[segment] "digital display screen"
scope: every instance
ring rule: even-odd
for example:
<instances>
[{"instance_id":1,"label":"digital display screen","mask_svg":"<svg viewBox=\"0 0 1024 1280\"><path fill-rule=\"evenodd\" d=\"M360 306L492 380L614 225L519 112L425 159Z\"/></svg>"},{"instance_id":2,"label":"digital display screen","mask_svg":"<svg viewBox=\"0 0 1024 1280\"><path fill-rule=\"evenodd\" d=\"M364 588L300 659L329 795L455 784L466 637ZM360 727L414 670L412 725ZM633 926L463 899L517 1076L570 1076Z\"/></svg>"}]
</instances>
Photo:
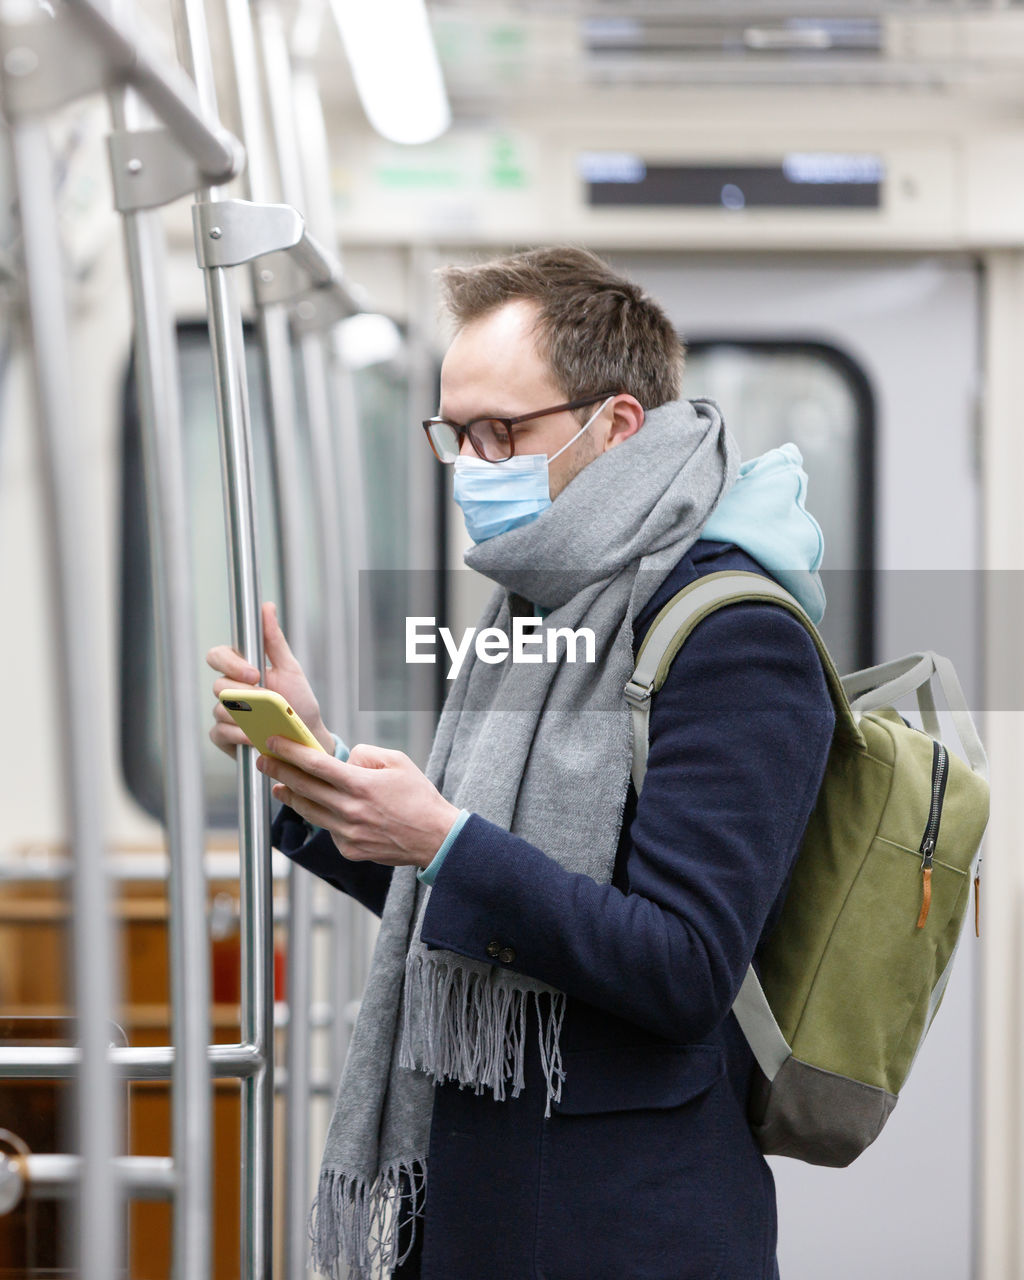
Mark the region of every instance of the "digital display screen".
<instances>
[{"instance_id":1,"label":"digital display screen","mask_svg":"<svg viewBox=\"0 0 1024 1280\"><path fill-rule=\"evenodd\" d=\"M673 164L648 162L636 154L619 152L586 152L578 157L579 171L590 207L719 208L734 211L750 208L815 208L876 209L881 206L884 166L878 156L860 154L790 153L778 164Z\"/></svg>"}]
</instances>

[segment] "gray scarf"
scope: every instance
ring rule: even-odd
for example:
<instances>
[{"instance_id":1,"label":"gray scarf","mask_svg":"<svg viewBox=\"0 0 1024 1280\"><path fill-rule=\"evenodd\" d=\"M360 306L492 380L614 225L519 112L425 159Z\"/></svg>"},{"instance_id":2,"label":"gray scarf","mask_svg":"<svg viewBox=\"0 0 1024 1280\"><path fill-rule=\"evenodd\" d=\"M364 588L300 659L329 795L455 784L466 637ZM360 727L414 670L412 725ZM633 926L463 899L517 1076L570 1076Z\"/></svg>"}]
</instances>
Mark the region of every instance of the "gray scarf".
<instances>
[{"instance_id":1,"label":"gray scarf","mask_svg":"<svg viewBox=\"0 0 1024 1280\"><path fill-rule=\"evenodd\" d=\"M512 633L511 614L547 610L542 630L590 628L596 637L596 660L559 662L486 664L468 656L446 700L426 772L445 797L541 848L567 870L610 883L630 776L630 719L622 691L633 670L632 629L636 615L692 543L736 475L739 456L715 405L707 401L676 401L649 412L639 433L591 461L534 522L481 543L466 554L466 563L499 584L479 624ZM565 994L519 973L421 944L420 927L429 892L409 866L394 871L364 996L337 1095L311 1218L314 1264L327 1276L376 1277L399 1264L398 1217L414 1225L423 1204L434 1083L451 1079L502 1100L521 1091L531 1005L537 1031L548 1106L559 1098L563 1076L559 1041Z\"/></svg>"}]
</instances>

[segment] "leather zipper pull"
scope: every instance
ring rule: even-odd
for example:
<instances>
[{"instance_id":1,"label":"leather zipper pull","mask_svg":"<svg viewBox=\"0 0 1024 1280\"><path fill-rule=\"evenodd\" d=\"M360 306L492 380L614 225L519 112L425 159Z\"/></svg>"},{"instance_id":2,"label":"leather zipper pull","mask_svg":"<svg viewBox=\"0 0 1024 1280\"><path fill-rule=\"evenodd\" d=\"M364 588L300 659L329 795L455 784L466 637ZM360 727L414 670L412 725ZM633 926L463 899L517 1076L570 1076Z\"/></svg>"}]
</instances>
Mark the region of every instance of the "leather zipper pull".
<instances>
[{"instance_id":1,"label":"leather zipper pull","mask_svg":"<svg viewBox=\"0 0 1024 1280\"><path fill-rule=\"evenodd\" d=\"M980 873L974 878L975 904L975 923L976 937L980 939Z\"/></svg>"},{"instance_id":2,"label":"leather zipper pull","mask_svg":"<svg viewBox=\"0 0 1024 1280\"><path fill-rule=\"evenodd\" d=\"M931 884L932 870L931 866L923 868L923 896L921 910L918 918L916 927L920 929L924 927L926 921L930 910L932 889Z\"/></svg>"},{"instance_id":3,"label":"leather zipper pull","mask_svg":"<svg viewBox=\"0 0 1024 1280\"><path fill-rule=\"evenodd\" d=\"M935 840L933 836L927 834L921 846L922 859L921 868L923 879L923 891L922 904L916 927L920 929L924 927L930 910L932 891L931 883Z\"/></svg>"}]
</instances>

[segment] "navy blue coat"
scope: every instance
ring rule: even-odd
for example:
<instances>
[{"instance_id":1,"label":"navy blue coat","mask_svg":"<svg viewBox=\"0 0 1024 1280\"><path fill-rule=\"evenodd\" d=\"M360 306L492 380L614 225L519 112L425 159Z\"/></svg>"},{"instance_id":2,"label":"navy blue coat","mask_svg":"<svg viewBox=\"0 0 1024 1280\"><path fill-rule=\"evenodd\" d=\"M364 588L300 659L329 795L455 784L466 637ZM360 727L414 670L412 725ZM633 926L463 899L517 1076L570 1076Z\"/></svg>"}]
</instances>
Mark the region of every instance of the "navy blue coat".
<instances>
[{"instance_id":1,"label":"navy blue coat","mask_svg":"<svg viewBox=\"0 0 1024 1280\"><path fill-rule=\"evenodd\" d=\"M424 942L492 964L487 945L497 942L515 955L507 965L568 994L561 1040L565 1073L561 1099L547 1120L535 1035L521 1096L501 1103L448 1083L434 1089L426 1205L413 1256L394 1275L401 1280L768 1280L777 1276L775 1183L745 1121L753 1058L730 1009L748 965L772 927L822 778L835 717L814 645L800 624L776 604L733 605L702 622L682 650L651 710L649 767L640 805L631 788L610 886L566 871L542 851L474 814L453 844L434 885L422 929ZM288 855L380 914L391 873L389 868L344 861L324 831L309 839L294 814L284 810L275 827L276 842ZM664 601L694 578L726 568L765 571L733 545L698 540L636 620L637 647Z\"/></svg>"}]
</instances>

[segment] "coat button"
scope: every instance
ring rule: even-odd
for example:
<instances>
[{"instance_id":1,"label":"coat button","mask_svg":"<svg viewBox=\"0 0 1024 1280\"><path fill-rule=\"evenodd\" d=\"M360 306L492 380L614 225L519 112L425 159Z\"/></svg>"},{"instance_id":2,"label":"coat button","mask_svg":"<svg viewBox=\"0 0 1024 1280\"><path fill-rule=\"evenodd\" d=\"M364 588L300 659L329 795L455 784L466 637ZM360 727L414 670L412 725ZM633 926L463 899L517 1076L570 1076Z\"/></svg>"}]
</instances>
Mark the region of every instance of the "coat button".
<instances>
[{"instance_id":1,"label":"coat button","mask_svg":"<svg viewBox=\"0 0 1024 1280\"><path fill-rule=\"evenodd\" d=\"M515 959L515 951L509 947L505 947L499 951L497 957L502 964L511 964Z\"/></svg>"},{"instance_id":2,"label":"coat button","mask_svg":"<svg viewBox=\"0 0 1024 1280\"><path fill-rule=\"evenodd\" d=\"M502 950L502 947L500 943L496 941L492 941L487 945L486 950L487 955L492 958L497 958Z\"/></svg>"}]
</instances>

